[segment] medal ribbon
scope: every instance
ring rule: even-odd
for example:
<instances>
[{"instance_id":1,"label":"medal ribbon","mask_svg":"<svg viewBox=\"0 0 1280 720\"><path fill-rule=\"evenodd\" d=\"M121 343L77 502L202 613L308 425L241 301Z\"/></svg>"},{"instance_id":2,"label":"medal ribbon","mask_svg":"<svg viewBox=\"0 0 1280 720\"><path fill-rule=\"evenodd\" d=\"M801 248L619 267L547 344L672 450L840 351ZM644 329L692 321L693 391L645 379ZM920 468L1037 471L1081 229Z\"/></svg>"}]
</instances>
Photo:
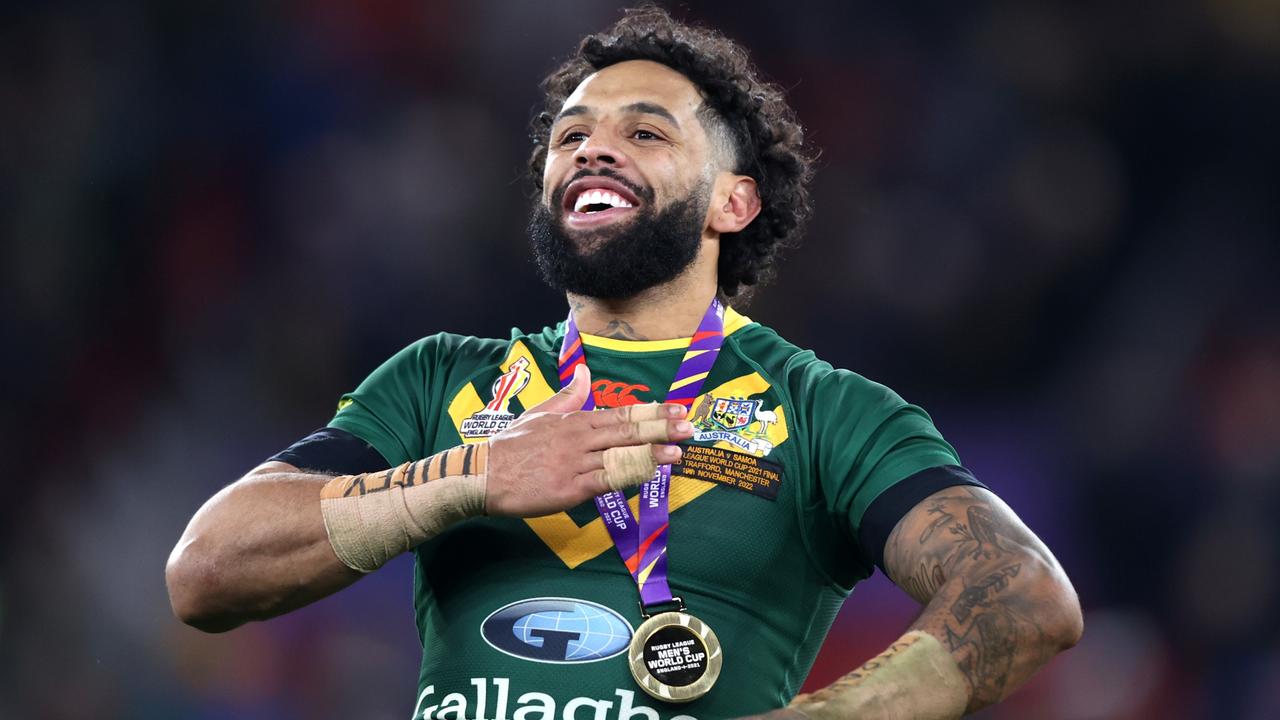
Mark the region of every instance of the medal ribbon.
<instances>
[{"instance_id":1,"label":"medal ribbon","mask_svg":"<svg viewBox=\"0 0 1280 720\"><path fill-rule=\"evenodd\" d=\"M667 536L669 521L668 493L670 485L671 464L658 466L652 479L642 484L639 496L639 521L634 517L622 492L611 491L595 497L595 504L624 563L639 588L642 604L646 606L669 602L673 599L668 582L667 565ZM713 299L687 349L668 391L666 402L677 403L689 408L697 397L718 355L724 340L723 307L717 299ZM571 380L576 366L586 362L581 336L571 311L568 318L559 360L559 374L562 387ZM590 389L582 410L595 410L594 397Z\"/></svg>"}]
</instances>

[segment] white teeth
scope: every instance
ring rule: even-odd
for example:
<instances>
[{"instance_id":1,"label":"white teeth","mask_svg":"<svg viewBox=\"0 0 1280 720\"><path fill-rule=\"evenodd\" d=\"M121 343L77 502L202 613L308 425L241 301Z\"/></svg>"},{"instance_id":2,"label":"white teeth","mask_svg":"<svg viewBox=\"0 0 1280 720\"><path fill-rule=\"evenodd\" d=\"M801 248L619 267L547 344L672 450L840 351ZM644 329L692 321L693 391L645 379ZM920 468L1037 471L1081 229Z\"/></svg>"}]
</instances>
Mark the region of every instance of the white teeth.
<instances>
[{"instance_id":1,"label":"white teeth","mask_svg":"<svg viewBox=\"0 0 1280 720\"><path fill-rule=\"evenodd\" d=\"M579 194L575 201L574 212L581 212L585 206L603 204L618 208L630 208L632 204L617 194L609 190L589 189Z\"/></svg>"}]
</instances>

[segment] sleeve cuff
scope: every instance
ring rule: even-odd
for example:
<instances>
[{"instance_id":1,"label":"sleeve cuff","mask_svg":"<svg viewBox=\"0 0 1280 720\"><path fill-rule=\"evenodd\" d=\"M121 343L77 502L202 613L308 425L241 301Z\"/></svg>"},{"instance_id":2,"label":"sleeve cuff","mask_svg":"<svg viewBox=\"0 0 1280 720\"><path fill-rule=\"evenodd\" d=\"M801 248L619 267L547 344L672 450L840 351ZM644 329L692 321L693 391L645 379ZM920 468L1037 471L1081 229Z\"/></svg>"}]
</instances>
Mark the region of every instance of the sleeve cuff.
<instances>
[{"instance_id":1,"label":"sleeve cuff","mask_svg":"<svg viewBox=\"0 0 1280 720\"><path fill-rule=\"evenodd\" d=\"M889 487L874 499L864 514L858 532L858 540L864 559L884 571L884 548L889 536L901 518L921 501L939 490L955 486L972 486L986 489L985 485L979 481L966 469L956 464L929 468L915 473Z\"/></svg>"},{"instance_id":2,"label":"sleeve cuff","mask_svg":"<svg viewBox=\"0 0 1280 720\"><path fill-rule=\"evenodd\" d=\"M288 463L298 468L342 475L349 475L383 470L389 467L388 461L371 445L348 431L332 427L325 427L314 432L268 459Z\"/></svg>"}]
</instances>

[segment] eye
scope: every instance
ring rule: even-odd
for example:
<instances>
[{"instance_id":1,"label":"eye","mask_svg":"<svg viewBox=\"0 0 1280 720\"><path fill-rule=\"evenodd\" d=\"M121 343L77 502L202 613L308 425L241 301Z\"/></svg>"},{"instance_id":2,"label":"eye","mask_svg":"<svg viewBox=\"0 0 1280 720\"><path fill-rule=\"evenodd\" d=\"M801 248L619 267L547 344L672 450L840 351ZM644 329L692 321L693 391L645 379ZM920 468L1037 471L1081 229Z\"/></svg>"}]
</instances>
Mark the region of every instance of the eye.
<instances>
[{"instance_id":1,"label":"eye","mask_svg":"<svg viewBox=\"0 0 1280 720\"><path fill-rule=\"evenodd\" d=\"M636 139L641 140L658 140L662 138L654 132L644 129L639 129L634 131L632 136Z\"/></svg>"},{"instance_id":2,"label":"eye","mask_svg":"<svg viewBox=\"0 0 1280 720\"><path fill-rule=\"evenodd\" d=\"M569 145L579 143L585 140L587 136L585 132L581 131L572 131L567 133L561 138L560 145Z\"/></svg>"}]
</instances>

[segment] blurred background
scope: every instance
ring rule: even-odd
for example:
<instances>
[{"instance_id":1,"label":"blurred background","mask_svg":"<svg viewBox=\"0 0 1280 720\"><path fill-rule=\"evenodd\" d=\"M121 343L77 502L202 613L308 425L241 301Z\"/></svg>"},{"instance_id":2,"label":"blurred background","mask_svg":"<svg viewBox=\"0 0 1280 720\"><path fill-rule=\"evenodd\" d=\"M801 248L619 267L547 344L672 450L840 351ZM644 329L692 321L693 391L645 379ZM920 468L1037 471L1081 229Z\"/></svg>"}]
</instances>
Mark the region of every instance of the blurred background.
<instances>
[{"instance_id":1,"label":"blurred background","mask_svg":"<svg viewBox=\"0 0 1280 720\"><path fill-rule=\"evenodd\" d=\"M493 336L560 320L564 302L538 283L525 244L527 121L539 100L538 81L581 37L618 17L615 3L548 0L536 3L312 0L274 3L8 2L0 12L0 235L3 239L0 449L9 463L8 498L0 507L0 718L407 718L419 662L406 558L339 595L298 613L217 636L202 635L171 618L162 579L166 556L200 502L263 459L328 421L338 397L408 341L441 330ZM985 719L1280 718L1280 522L1280 191L1280 4L1269 0L922 3L831 2L690 3L673 9L746 43L766 75L786 88L822 157L809 236L745 312L830 361L886 383L927 409L970 467L1046 538L1073 578L1086 610L1086 639ZM878 575L853 593L808 681L821 686L884 647L915 616L915 605Z\"/></svg>"}]
</instances>

